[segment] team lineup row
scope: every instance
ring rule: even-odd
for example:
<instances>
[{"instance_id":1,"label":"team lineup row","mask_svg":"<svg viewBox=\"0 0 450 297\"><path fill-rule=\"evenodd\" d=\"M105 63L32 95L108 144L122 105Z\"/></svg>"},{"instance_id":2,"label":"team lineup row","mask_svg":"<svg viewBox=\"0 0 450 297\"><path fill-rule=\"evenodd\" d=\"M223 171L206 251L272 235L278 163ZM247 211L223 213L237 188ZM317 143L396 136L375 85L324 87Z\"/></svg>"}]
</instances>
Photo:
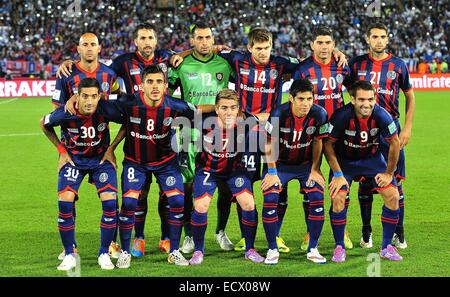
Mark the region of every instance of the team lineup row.
<instances>
[{"instance_id":1,"label":"team lineup row","mask_svg":"<svg viewBox=\"0 0 450 297\"><path fill-rule=\"evenodd\" d=\"M207 210L217 182L220 207L217 238L222 248L229 249L231 244L224 231L229 214L231 195L238 199L241 230L247 259L258 262L277 263L280 251L289 251L279 236L283 215L287 205L286 185L288 180L295 178L302 180L308 237L306 241L308 259L317 262L326 261L317 250L317 239L323 224L323 177L311 168L304 167L304 161L310 165L321 159L322 145L315 145L325 134L339 131L331 120L336 109L348 110L343 119L350 120L358 108L343 107L342 86L349 87L359 80L371 81L370 88L363 85L358 93L373 92L373 101L366 95L366 102L361 111L373 113L370 121L354 118L343 130L349 139L331 145L337 156L356 150L361 152L349 154L364 159L371 155L372 171L349 176L345 169L331 166L336 175L331 179L333 208L330 214L337 245L332 260L337 262L345 260L344 240L346 201L342 182L363 176L359 193L363 222L362 246L369 247L371 240L370 218L372 190L376 189L386 199L383 211L383 225L394 225L388 244L384 231L382 253L389 259L402 259L390 242L395 231L399 247L406 246L401 225L393 222L403 221L401 184L398 193L396 179L405 178L403 150L399 152L399 164L390 157L388 143L398 136L382 134L389 130L392 134L398 130L398 100L400 87L406 94L407 104L405 127L399 135L399 147L406 145L410 136L415 96L410 88L408 71L401 60L385 52L388 29L378 23L368 30L369 54L351 59L349 66L339 66L333 55L334 41L330 28L318 27L311 45L315 55L301 62L288 58L270 56L271 34L260 27L249 32L248 52L223 51L217 55L213 51L213 37L208 25L198 24L192 30L193 51L170 57L176 68L168 68L168 56L154 50L156 43L153 29L145 24L137 28L135 41L138 51L118 57L109 68L97 62L99 50L96 35L84 33L77 48L81 59L70 73L64 65L60 68L69 76L58 78L53 102L61 105L71 97L81 102L79 83L86 77L95 77L101 93L111 96L117 74L124 80L126 94L118 100L100 101L98 112L92 104L87 104L89 113L104 112L102 118L95 121L72 123L64 129L62 140L51 140L61 150L60 168L75 164L80 167L60 170L59 186L60 231L65 249L59 269L64 270L74 265L73 256L75 242L63 237L73 233L73 202L77 192L69 182L77 182L93 164L79 164L72 158L94 158L98 164L102 158L112 162L101 162L104 167L115 162L111 153L124 137L125 158L122 179L122 207L118 216L115 194L117 185L100 183L107 177L115 177L112 171L99 172L97 185L103 208L102 227L102 246L99 253L99 265L112 268L107 246L117 237L114 233L117 220L122 248L117 267L129 267L131 259L130 250L131 230L135 227L135 239L131 253L135 256L143 256L144 230L146 208L146 186L151 178L144 172L159 170L170 162L172 170L180 164L181 178L167 172L155 174L165 199L160 199L160 204L169 203L169 215L160 212L162 229L161 242L169 245L169 262L181 265L202 263L203 257L203 238L206 227ZM156 150L154 146L171 135L170 121L178 116L192 117L195 112L219 116L222 111L225 126L237 120L232 115L241 110L239 118L254 115L267 132L273 129L272 118L284 119L279 121L279 158L264 169L262 185L264 192L263 222L269 244L269 252L264 260L252 246L257 223L251 185L254 177L227 174L240 172L238 164L258 164L259 156L243 154L245 162L235 162L242 154L215 154L212 141L210 149L207 145L217 135L211 131L202 131L204 143L204 150L195 156L193 150L176 155L170 147L170 141ZM291 73L295 79L290 94L290 102L280 106L283 75ZM108 149L109 137L101 120L125 123ZM179 236L183 223L186 235L182 250L194 242L194 254L189 263L179 251ZM164 96L166 79L172 90L179 85L182 91L182 99L190 104ZM64 124L64 108L43 119L48 121L47 127ZM311 105L306 113L308 98L294 99L301 93L311 94ZM227 93L228 82L234 79L237 93ZM321 111L324 107L325 119L304 120L313 113L317 118ZM303 165L294 170L282 168L284 163ZM337 162L343 168L359 168L354 164L345 166ZM391 173L391 182L386 183L388 175L379 173ZM226 176L228 187L220 186ZM392 119L388 126L381 126L388 122L386 114ZM305 104L295 112L293 106ZM150 71L152 63L160 65ZM94 146L83 145L85 139ZM144 69L149 70L147 83ZM225 152L234 151L224 145ZM327 157L326 140L323 151ZM223 123L218 120L216 130ZM195 198L192 206L192 190Z\"/></svg>"}]
</instances>

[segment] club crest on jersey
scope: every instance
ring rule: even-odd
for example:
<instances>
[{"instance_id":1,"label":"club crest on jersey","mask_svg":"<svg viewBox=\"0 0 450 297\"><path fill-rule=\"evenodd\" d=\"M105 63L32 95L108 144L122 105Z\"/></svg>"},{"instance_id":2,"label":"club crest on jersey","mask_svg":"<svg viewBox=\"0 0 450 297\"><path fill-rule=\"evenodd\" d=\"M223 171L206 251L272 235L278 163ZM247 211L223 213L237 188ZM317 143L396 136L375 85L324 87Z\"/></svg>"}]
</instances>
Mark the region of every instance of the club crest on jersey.
<instances>
[{"instance_id":1,"label":"club crest on jersey","mask_svg":"<svg viewBox=\"0 0 450 297\"><path fill-rule=\"evenodd\" d=\"M374 136L378 133L379 129L377 128L372 128L370 131L370 135L373 136Z\"/></svg>"},{"instance_id":2,"label":"club crest on jersey","mask_svg":"<svg viewBox=\"0 0 450 297\"><path fill-rule=\"evenodd\" d=\"M130 75L139 75L141 74L141 70L138 68L134 68L130 70Z\"/></svg>"},{"instance_id":3,"label":"club crest on jersey","mask_svg":"<svg viewBox=\"0 0 450 297\"><path fill-rule=\"evenodd\" d=\"M340 84L342 84L344 80L344 78L342 74L337 74L336 77L336 81Z\"/></svg>"},{"instance_id":4,"label":"club crest on jersey","mask_svg":"<svg viewBox=\"0 0 450 297\"><path fill-rule=\"evenodd\" d=\"M173 119L172 117L168 117L163 120L163 124L164 126L168 126L172 123Z\"/></svg>"},{"instance_id":5,"label":"club crest on jersey","mask_svg":"<svg viewBox=\"0 0 450 297\"><path fill-rule=\"evenodd\" d=\"M387 73L387 77L392 80L393 80L395 79L397 75L395 71L388 71Z\"/></svg>"},{"instance_id":6,"label":"club crest on jersey","mask_svg":"<svg viewBox=\"0 0 450 297\"><path fill-rule=\"evenodd\" d=\"M172 176L168 176L170 177L167 177L166 181L166 185L168 186L172 186L175 185L176 181L176 178Z\"/></svg>"},{"instance_id":7,"label":"club crest on jersey","mask_svg":"<svg viewBox=\"0 0 450 297\"><path fill-rule=\"evenodd\" d=\"M278 71L275 69L271 69L269 73L269 74L272 79L276 79L278 76Z\"/></svg>"},{"instance_id":8,"label":"club crest on jersey","mask_svg":"<svg viewBox=\"0 0 450 297\"><path fill-rule=\"evenodd\" d=\"M306 133L309 135L313 134L316 130L316 127L312 126L310 128L309 126L306 130Z\"/></svg>"},{"instance_id":9,"label":"club crest on jersey","mask_svg":"<svg viewBox=\"0 0 450 297\"><path fill-rule=\"evenodd\" d=\"M105 183L108 179L108 174L106 173L101 173L99 177L99 179L101 183Z\"/></svg>"},{"instance_id":10,"label":"club crest on jersey","mask_svg":"<svg viewBox=\"0 0 450 297\"><path fill-rule=\"evenodd\" d=\"M108 92L109 90L109 84L108 82L104 82L101 84L101 88L103 92Z\"/></svg>"},{"instance_id":11,"label":"club crest on jersey","mask_svg":"<svg viewBox=\"0 0 450 297\"><path fill-rule=\"evenodd\" d=\"M219 82L220 81L223 79L223 73L219 72L220 73L216 73L216 78Z\"/></svg>"},{"instance_id":12,"label":"club crest on jersey","mask_svg":"<svg viewBox=\"0 0 450 297\"><path fill-rule=\"evenodd\" d=\"M239 177L240 178L237 178L235 182L235 186L238 188L242 187L244 185L244 181L243 178Z\"/></svg>"},{"instance_id":13,"label":"club crest on jersey","mask_svg":"<svg viewBox=\"0 0 450 297\"><path fill-rule=\"evenodd\" d=\"M99 124L99 125L97 129L100 133L101 132L105 130L106 128L106 123L103 123Z\"/></svg>"},{"instance_id":14,"label":"club crest on jersey","mask_svg":"<svg viewBox=\"0 0 450 297\"><path fill-rule=\"evenodd\" d=\"M165 63L159 63L158 65L165 74L167 71L167 67Z\"/></svg>"}]
</instances>

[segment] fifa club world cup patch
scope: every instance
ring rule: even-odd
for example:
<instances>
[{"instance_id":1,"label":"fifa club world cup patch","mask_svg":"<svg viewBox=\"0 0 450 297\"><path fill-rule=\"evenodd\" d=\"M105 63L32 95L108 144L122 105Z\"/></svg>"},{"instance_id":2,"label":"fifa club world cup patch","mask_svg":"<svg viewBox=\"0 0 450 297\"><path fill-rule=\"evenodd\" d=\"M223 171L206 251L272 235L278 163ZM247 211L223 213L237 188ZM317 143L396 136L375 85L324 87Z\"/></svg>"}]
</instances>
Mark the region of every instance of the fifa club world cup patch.
<instances>
[{"instance_id":1,"label":"fifa club world cup patch","mask_svg":"<svg viewBox=\"0 0 450 297\"><path fill-rule=\"evenodd\" d=\"M319 133L322 134L327 133L328 131L328 123L326 123L320 127Z\"/></svg>"},{"instance_id":2,"label":"fifa club world cup patch","mask_svg":"<svg viewBox=\"0 0 450 297\"><path fill-rule=\"evenodd\" d=\"M396 122L391 122L391 125L390 123L388 127L390 134L391 134L395 133L397 129L395 123Z\"/></svg>"},{"instance_id":3,"label":"fifa club world cup patch","mask_svg":"<svg viewBox=\"0 0 450 297\"><path fill-rule=\"evenodd\" d=\"M101 183L105 183L108 179L108 177L109 177L107 173L101 173L99 177L99 179Z\"/></svg>"},{"instance_id":4,"label":"fifa club world cup patch","mask_svg":"<svg viewBox=\"0 0 450 297\"><path fill-rule=\"evenodd\" d=\"M167 177L166 181L166 185L168 186L172 186L175 185L176 181L176 178L172 176L168 176L170 177Z\"/></svg>"}]
</instances>

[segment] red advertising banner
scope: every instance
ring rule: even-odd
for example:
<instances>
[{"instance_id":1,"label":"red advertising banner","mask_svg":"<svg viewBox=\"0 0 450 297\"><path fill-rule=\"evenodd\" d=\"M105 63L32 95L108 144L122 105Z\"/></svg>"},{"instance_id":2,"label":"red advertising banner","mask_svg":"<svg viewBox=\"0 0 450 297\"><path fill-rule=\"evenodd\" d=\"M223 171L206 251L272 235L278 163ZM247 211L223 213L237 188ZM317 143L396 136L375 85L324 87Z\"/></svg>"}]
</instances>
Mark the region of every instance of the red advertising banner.
<instances>
[{"instance_id":1,"label":"red advertising banner","mask_svg":"<svg viewBox=\"0 0 450 297\"><path fill-rule=\"evenodd\" d=\"M0 98L23 97L51 97L55 89L56 80L40 80L17 79L13 80L0 80ZM410 74L411 80L414 90L450 90L450 74ZM292 80L283 84L283 92L287 92L289 90ZM231 83L230 88L233 87Z\"/></svg>"}]
</instances>

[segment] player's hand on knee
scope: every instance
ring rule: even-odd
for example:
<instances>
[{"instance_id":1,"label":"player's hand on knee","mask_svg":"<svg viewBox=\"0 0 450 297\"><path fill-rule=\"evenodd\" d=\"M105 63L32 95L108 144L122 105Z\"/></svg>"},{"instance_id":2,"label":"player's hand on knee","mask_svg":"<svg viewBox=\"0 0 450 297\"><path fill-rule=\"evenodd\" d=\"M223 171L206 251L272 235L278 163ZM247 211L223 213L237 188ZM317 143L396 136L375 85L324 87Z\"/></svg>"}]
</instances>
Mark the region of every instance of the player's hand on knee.
<instances>
[{"instance_id":1,"label":"player's hand on knee","mask_svg":"<svg viewBox=\"0 0 450 297\"><path fill-rule=\"evenodd\" d=\"M58 172L60 171L62 167L68 163L75 167L75 164L68 153L61 153L60 155L58 167Z\"/></svg>"},{"instance_id":2,"label":"player's hand on knee","mask_svg":"<svg viewBox=\"0 0 450 297\"><path fill-rule=\"evenodd\" d=\"M342 187L345 186L348 188L349 188L348 182L347 181L344 176L339 176L341 177L333 177L332 180L329 185L329 189L331 198L334 198Z\"/></svg>"},{"instance_id":3,"label":"player's hand on knee","mask_svg":"<svg viewBox=\"0 0 450 297\"><path fill-rule=\"evenodd\" d=\"M117 166L115 154L113 150L109 147L108 148L105 153L99 164L101 164L100 165L104 163L104 161L109 161L117 171Z\"/></svg>"},{"instance_id":4,"label":"player's hand on knee","mask_svg":"<svg viewBox=\"0 0 450 297\"><path fill-rule=\"evenodd\" d=\"M264 178L261 183L261 189L262 191L266 191L267 190L273 186L280 186L281 188L281 182L278 176L279 175L266 174Z\"/></svg>"},{"instance_id":5,"label":"player's hand on knee","mask_svg":"<svg viewBox=\"0 0 450 297\"><path fill-rule=\"evenodd\" d=\"M323 176L321 172L319 171L312 170L310 174L306 184L308 187L312 187L314 182L318 183L323 189L325 185L325 181Z\"/></svg>"},{"instance_id":6,"label":"player's hand on knee","mask_svg":"<svg viewBox=\"0 0 450 297\"><path fill-rule=\"evenodd\" d=\"M375 180L378 186L381 187L386 187L392 182L393 176L394 175L385 172L384 173L380 173L375 176Z\"/></svg>"},{"instance_id":7,"label":"player's hand on knee","mask_svg":"<svg viewBox=\"0 0 450 297\"><path fill-rule=\"evenodd\" d=\"M57 72L56 73L57 78L62 78L62 74L63 75L66 77L70 76L70 75L72 71L72 67L73 61L71 60L65 60L58 68Z\"/></svg>"},{"instance_id":8,"label":"player's hand on knee","mask_svg":"<svg viewBox=\"0 0 450 297\"><path fill-rule=\"evenodd\" d=\"M78 94L74 94L66 103L64 108L65 112L67 112L71 114L72 115L76 115L76 111L78 108Z\"/></svg>"}]
</instances>

